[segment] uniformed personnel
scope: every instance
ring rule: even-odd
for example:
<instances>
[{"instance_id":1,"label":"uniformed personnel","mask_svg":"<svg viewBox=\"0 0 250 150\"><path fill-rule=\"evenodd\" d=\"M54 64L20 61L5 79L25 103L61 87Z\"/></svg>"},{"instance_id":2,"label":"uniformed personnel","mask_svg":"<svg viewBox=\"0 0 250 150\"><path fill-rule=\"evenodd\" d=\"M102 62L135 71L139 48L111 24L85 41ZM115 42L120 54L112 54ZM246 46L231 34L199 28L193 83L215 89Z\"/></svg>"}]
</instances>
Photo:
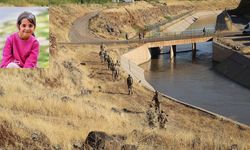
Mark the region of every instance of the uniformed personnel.
<instances>
[{"instance_id":1,"label":"uniformed personnel","mask_svg":"<svg viewBox=\"0 0 250 150\"><path fill-rule=\"evenodd\" d=\"M132 88L133 83L133 79L130 75L129 73L127 80L128 91L128 95L134 94L133 93L133 88L132 90L133 86Z\"/></svg>"},{"instance_id":2,"label":"uniformed personnel","mask_svg":"<svg viewBox=\"0 0 250 150\"><path fill-rule=\"evenodd\" d=\"M158 91L155 91L155 95L153 97L152 101L156 102L155 103L155 111L158 113L160 113L160 104L159 100Z\"/></svg>"},{"instance_id":3,"label":"uniformed personnel","mask_svg":"<svg viewBox=\"0 0 250 150\"><path fill-rule=\"evenodd\" d=\"M168 122L167 118L168 114L167 116L163 110L159 113L158 117L159 125L159 126L161 129L165 128L166 121L167 122Z\"/></svg>"},{"instance_id":4,"label":"uniformed personnel","mask_svg":"<svg viewBox=\"0 0 250 150\"><path fill-rule=\"evenodd\" d=\"M146 113L146 116L149 127L153 128L156 127L156 115L153 109L153 105L151 104L150 103L149 108Z\"/></svg>"}]
</instances>

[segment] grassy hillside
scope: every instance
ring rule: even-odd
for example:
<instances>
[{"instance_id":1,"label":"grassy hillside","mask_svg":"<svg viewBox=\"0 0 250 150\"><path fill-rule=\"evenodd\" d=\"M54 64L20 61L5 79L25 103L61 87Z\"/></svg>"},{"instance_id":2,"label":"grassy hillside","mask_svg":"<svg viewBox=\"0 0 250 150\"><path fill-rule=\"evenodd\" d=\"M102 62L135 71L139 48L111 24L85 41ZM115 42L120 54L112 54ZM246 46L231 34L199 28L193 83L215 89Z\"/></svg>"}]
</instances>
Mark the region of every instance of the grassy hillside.
<instances>
[{"instance_id":1,"label":"grassy hillside","mask_svg":"<svg viewBox=\"0 0 250 150\"><path fill-rule=\"evenodd\" d=\"M49 0L49 3L52 4L57 4L55 5L60 4L67 4L71 3L78 4L100 4L109 3L113 1L111 0Z\"/></svg>"},{"instance_id":2,"label":"grassy hillside","mask_svg":"<svg viewBox=\"0 0 250 150\"><path fill-rule=\"evenodd\" d=\"M54 6L50 7L50 31L51 51L50 68L46 69L26 70L0 70L0 145L5 142L6 149L15 149L19 146L25 149L32 149L27 146L32 138L33 133L38 133L43 140L32 143L39 143L36 149L43 149L47 146L54 147L60 147L63 149L73 149L73 143L83 142L90 131L103 131L109 134L121 135L126 137L126 142L130 144L135 144L139 149L144 150L187 149L207 149L211 150L218 149L229 149L232 145L236 144L239 149L250 149L250 128L235 124L222 118L218 118L174 102L166 98L160 98L162 108L169 115L166 129L160 129L157 127L153 129L149 128L146 120L145 113L153 97L153 92L146 89L136 80L134 85L135 94L131 96L127 95L126 79L127 75L123 70L119 81L112 81L111 72L107 69L107 65L101 63L98 56L99 50L99 45L63 45L56 42L62 41L68 41L68 33L73 22L78 18L85 15L90 12L104 9L99 5L82 6L70 4L70 5ZM108 46L108 51L113 58L117 59L123 54L130 50L130 47L135 45L117 45L115 46ZM124 109L141 113L127 113Z\"/></svg>"}]
</instances>

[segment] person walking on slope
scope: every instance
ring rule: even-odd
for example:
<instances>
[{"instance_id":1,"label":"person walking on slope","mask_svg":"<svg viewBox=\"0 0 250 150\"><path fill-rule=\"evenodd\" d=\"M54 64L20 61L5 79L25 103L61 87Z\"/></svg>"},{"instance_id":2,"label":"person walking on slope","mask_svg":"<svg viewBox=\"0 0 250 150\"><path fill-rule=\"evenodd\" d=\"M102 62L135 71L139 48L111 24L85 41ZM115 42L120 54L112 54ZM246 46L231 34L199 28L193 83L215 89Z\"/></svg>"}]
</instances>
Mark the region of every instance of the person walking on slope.
<instances>
[{"instance_id":1,"label":"person walking on slope","mask_svg":"<svg viewBox=\"0 0 250 150\"><path fill-rule=\"evenodd\" d=\"M159 125L160 129L164 129L165 127L166 122L168 122L167 116L169 115L165 114L166 113L162 110L159 114L158 117Z\"/></svg>"},{"instance_id":2,"label":"person walking on slope","mask_svg":"<svg viewBox=\"0 0 250 150\"><path fill-rule=\"evenodd\" d=\"M133 83L133 79L130 75L129 73L127 80L128 91L128 95L134 94L133 93L132 87Z\"/></svg>"},{"instance_id":3,"label":"person walking on slope","mask_svg":"<svg viewBox=\"0 0 250 150\"><path fill-rule=\"evenodd\" d=\"M100 45L100 50L103 50L104 52L105 48L105 47L103 43Z\"/></svg>"},{"instance_id":4,"label":"person walking on slope","mask_svg":"<svg viewBox=\"0 0 250 150\"><path fill-rule=\"evenodd\" d=\"M204 26L203 31L203 37L206 33L206 30Z\"/></svg>"},{"instance_id":5,"label":"person walking on slope","mask_svg":"<svg viewBox=\"0 0 250 150\"><path fill-rule=\"evenodd\" d=\"M151 104L150 103L149 108L146 112L146 117L149 127L152 128L156 127L156 115L153 109L153 105Z\"/></svg>"},{"instance_id":6,"label":"person walking on slope","mask_svg":"<svg viewBox=\"0 0 250 150\"><path fill-rule=\"evenodd\" d=\"M101 63L105 62L104 61L104 50L101 49L99 53L99 56L101 60Z\"/></svg>"},{"instance_id":7,"label":"person walking on slope","mask_svg":"<svg viewBox=\"0 0 250 150\"><path fill-rule=\"evenodd\" d=\"M128 33L126 33L125 36L126 40L128 40Z\"/></svg>"},{"instance_id":8,"label":"person walking on slope","mask_svg":"<svg viewBox=\"0 0 250 150\"><path fill-rule=\"evenodd\" d=\"M153 97L152 101L156 102L155 103L155 112L161 113L160 112L160 104L159 100L158 91L155 91L155 95Z\"/></svg>"}]
</instances>

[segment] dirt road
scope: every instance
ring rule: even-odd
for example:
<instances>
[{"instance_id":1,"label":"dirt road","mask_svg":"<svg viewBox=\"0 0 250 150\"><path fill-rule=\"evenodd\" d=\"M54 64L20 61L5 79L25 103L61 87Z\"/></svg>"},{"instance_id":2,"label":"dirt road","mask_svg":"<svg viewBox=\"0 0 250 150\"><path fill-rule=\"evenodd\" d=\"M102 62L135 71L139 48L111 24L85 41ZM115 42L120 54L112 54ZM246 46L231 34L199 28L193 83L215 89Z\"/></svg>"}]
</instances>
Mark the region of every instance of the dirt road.
<instances>
[{"instance_id":1,"label":"dirt road","mask_svg":"<svg viewBox=\"0 0 250 150\"><path fill-rule=\"evenodd\" d=\"M98 37L96 37L92 34L90 33L89 28L89 20L93 17L97 15L101 11L97 11L89 13L88 14L79 18L74 21L70 30L69 35L68 35L71 42L94 42L92 41L98 42L107 41L104 39L102 39Z\"/></svg>"}]
</instances>

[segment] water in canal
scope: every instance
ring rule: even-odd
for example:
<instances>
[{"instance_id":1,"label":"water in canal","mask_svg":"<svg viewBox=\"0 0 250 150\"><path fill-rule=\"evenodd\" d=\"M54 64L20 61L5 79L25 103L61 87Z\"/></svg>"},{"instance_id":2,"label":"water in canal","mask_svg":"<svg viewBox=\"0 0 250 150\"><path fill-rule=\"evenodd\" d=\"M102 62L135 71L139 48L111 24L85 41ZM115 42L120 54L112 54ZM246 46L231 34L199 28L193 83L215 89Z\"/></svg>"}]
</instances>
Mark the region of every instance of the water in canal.
<instances>
[{"instance_id":1,"label":"water in canal","mask_svg":"<svg viewBox=\"0 0 250 150\"><path fill-rule=\"evenodd\" d=\"M182 101L205 109L222 115L246 124L250 125L250 89L245 88L215 72L212 66L212 42L205 43L201 43L197 44L197 56L195 61L192 61L192 51L179 53L178 52L179 51L191 50L191 45L177 45L177 54L174 64L170 62L169 58L169 54L163 54L142 65L140 66L145 69L145 76L147 81L157 89L161 92ZM215 23L215 17L208 16L198 20L197 22L192 25L189 29L202 29L204 26L208 28L213 28Z\"/></svg>"}]
</instances>

